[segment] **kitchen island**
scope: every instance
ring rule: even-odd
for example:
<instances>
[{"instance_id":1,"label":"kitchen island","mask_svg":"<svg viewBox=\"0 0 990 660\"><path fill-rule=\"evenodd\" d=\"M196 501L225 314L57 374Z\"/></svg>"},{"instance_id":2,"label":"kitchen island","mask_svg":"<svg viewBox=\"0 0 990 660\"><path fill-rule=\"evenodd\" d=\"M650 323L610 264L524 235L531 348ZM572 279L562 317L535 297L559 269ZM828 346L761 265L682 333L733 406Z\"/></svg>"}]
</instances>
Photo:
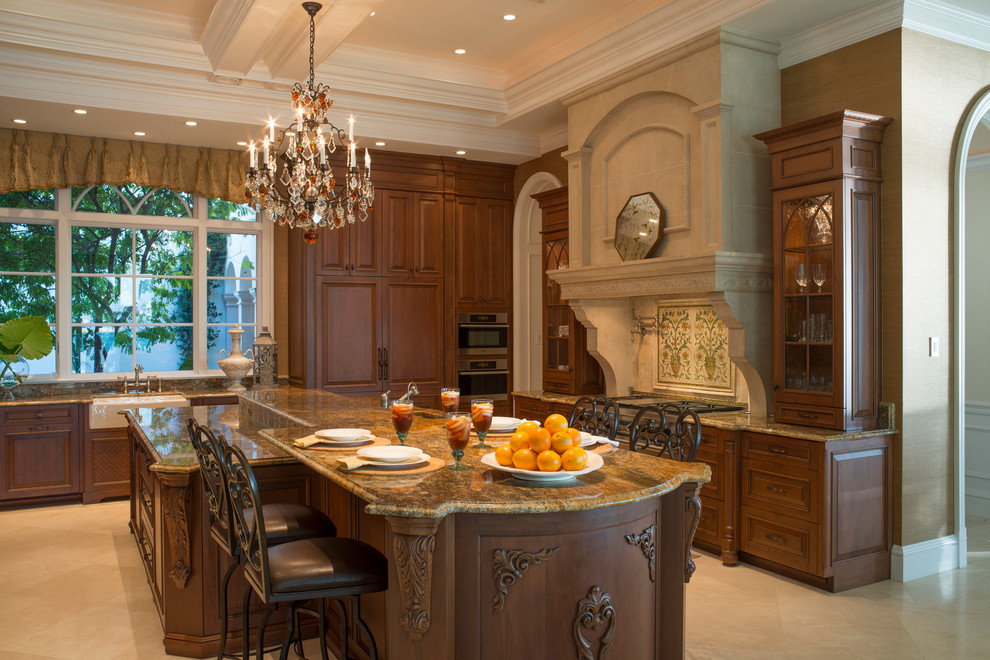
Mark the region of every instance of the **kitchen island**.
<instances>
[{"instance_id":1,"label":"kitchen island","mask_svg":"<svg viewBox=\"0 0 990 660\"><path fill-rule=\"evenodd\" d=\"M292 497L322 507L338 525L338 533L369 542L389 557L390 587L386 593L362 596L362 613L375 635L382 658L561 658L610 656L644 658L682 657L685 583L692 569L687 549L698 512L697 490L711 475L706 465L675 463L622 450L607 454L602 469L567 481L540 486L481 465L482 451L467 449L463 462L471 469L459 473L442 469L402 475L381 476L344 472L335 461L343 452L297 448L292 442L320 428L360 427L394 441L389 415L373 400L288 389L242 393L236 428L222 429L229 438L266 448L263 461L291 464L308 472L306 491L291 490ZM438 412L419 411L406 442L447 463L451 460ZM165 448L177 425L172 423L148 430L136 415L131 426L137 445ZM196 602L209 620L219 567L195 591L179 595ZM189 579L197 573L195 556L210 557L210 548L196 549L195 544L210 544L208 533L190 534ZM189 511L205 516L195 467L188 467ZM198 647L204 654L216 644L204 628ZM363 640L351 630L352 652L363 653ZM212 409L178 409L176 419L198 410L209 419ZM171 556L164 557L166 566L176 565ZM189 528L207 528L190 520Z\"/></svg>"}]
</instances>

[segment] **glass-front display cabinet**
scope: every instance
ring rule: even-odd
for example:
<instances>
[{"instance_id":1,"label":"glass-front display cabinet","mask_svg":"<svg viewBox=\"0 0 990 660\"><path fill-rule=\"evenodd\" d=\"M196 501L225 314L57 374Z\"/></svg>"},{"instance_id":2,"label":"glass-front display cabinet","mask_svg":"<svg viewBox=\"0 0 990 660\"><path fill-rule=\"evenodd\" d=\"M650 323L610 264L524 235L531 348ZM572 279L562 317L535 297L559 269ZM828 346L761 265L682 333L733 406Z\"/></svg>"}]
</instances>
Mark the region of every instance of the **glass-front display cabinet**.
<instances>
[{"instance_id":1,"label":"glass-front display cabinet","mask_svg":"<svg viewBox=\"0 0 990 660\"><path fill-rule=\"evenodd\" d=\"M563 187L531 196L539 203L542 214L543 354L543 390L550 392L572 394L595 394L604 392L604 375L596 360L586 351L586 332L584 327L575 317L567 301L561 297L560 285L547 276L547 271L569 268L568 216L568 189Z\"/></svg>"},{"instance_id":2,"label":"glass-front display cabinet","mask_svg":"<svg viewBox=\"0 0 990 660\"><path fill-rule=\"evenodd\" d=\"M774 414L776 421L846 430L876 428L880 386L879 248L881 171L880 150L883 130L890 120L881 116L846 110L754 136L766 143L772 160L774 243Z\"/></svg>"}]
</instances>

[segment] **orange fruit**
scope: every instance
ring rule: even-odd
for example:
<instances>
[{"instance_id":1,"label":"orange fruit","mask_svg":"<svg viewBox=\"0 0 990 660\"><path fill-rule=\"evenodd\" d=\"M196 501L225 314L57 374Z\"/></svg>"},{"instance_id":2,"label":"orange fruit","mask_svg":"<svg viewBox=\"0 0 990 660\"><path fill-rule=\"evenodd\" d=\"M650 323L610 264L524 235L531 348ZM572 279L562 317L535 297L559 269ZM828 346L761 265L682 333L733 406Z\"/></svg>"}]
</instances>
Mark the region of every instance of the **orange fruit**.
<instances>
[{"instance_id":1,"label":"orange fruit","mask_svg":"<svg viewBox=\"0 0 990 660\"><path fill-rule=\"evenodd\" d=\"M543 428L540 428L529 434L529 447L538 453L545 451L551 448L551 436L550 432Z\"/></svg>"},{"instance_id":2,"label":"orange fruit","mask_svg":"<svg viewBox=\"0 0 990 660\"><path fill-rule=\"evenodd\" d=\"M581 434L579 430L572 427L566 428L566 433L572 437L576 441L579 443L580 441Z\"/></svg>"},{"instance_id":3,"label":"orange fruit","mask_svg":"<svg viewBox=\"0 0 990 660\"><path fill-rule=\"evenodd\" d=\"M539 424L534 421L525 421L520 423L516 429L516 432L524 432L528 434L540 428Z\"/></svg>"},{"instance_id":4,"label":"orange fruit","mask_svg":"<svg viewBox=\"0 0 990 660\"><path fill-rule=\"evenodd\" d=\"M565 431L568 427L568 421L563 415L555 413L547 417L544 423L543 427L552 433L560 431Z\"/></svg>"},{"instance_id":5,"label":"orange fruit","mask_svg":"<svg viewBox=\"0 0 990 660\"><path fill-rule=\"evenodd\" d=\"M495 453L495 459L498 464L504 466L513 466L512 456L514 452L510 445L506 444L496 448Z\"/></svg>"},{"instance_id":6,"label":"orange fruit","mask_svg":"<svg viewBox=\"0 0 990 660\"><path fill-rule=\"evenodd\" d=\"M537 456L531 449L525 448L514 452L512 456L512 460L513 466L519 469L530 470L537 470Z\"/></svg>"},{"instance_id":7,"label":"orange fruit","mask_svg":"<svg viewBox=\"0 0 990 660\"><path fill-rule=\"evenodd\" d=\"M510 436L509 443L513 451L529 448L530 446L530 437L528 433L521 431L516 431Z\"/></svg>"},{"instance_id":8,"label":"orange fruit","mask_svg":"<svg viewBox=\"0 0 990 660\"><path fill-rule=\"evenodd\" d=\"M556 452L551 450L546 450L539 453L536 460L540 471L552 472L559 471L562 463L560 455Z\"/></svg>"},{"instance_id":9,"label":"orange fruit","mask_svg":"<svg viewBox=\"0 0 990 660\"><path fill-rule=\"evenodd\" d=\"M563 469L567 471L574 471L583 469L587 465L588 455L587 451L580 447L572 447L564 452L561 459Z\"/></svg>"},{"instance_id":10,"label":"orange fruit","mask_svg":"<svg viewBox=\"0 0 990 660\"><path fill-rule=\"evenodd\" d=\"M565 431L562 431L554 434L551 439L551 444L554 451L558 453L563 454L566 450L579 445L579 441L574 439L570 434Z\"/></svg>"}]
</instances>

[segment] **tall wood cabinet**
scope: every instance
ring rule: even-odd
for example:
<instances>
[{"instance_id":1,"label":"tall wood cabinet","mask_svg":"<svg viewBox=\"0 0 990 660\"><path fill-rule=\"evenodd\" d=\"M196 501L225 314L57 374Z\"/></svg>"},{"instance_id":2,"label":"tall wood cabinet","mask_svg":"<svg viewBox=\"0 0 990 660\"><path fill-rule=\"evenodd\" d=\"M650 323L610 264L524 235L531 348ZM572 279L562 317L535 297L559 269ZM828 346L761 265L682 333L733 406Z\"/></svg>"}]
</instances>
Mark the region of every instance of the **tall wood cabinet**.
<instances>
[{"instance_id":1,"label":"tall wood cabinet","mask_svg":"<svg viewBox=\"0 0 990 660\"><path fill-rule=\"evenodd\" d=\"M766 143L772 160L774 243L774 275L775 419L780 422L847 430L876 428L880 387L879 231L880 227L881 139L889 118L846 110L754 136Z\"/></svg>"},{"instance_id":2,"label":"tall wood cabinet","mask_svg":"<svg viewBox=\"0 0 990 660\"><path fill-rule=\"evenodd\" d=\"M439 388L456 383L456 313L462 308L511 308L511 200L513 167L401 154L375 155L376 204L367 221L331 231L323 230L316 245L306 245L298 231L289 240L289 371L292 384L357 396L374 395L388 390L402 394L411 380L421 389L417 404L438 407Z\"/></svg>"},{"instance_id":3,"label":"tall wood cabinet","mask_svg":"<svg viewBox=\"0 0 990 660\"><path fill-rule=\"evenodd\" d=\"M604 392L604 375L598 363L586 350L586 329L576 318L567 301L561 297L559 284L547 277L547 271L567 268L569 264L568 217L568 187L563 187L532 195L542 210L542 219L543 377L543 390L550 392L573 394L590 394Z\"/></svg>"}]
</instances>

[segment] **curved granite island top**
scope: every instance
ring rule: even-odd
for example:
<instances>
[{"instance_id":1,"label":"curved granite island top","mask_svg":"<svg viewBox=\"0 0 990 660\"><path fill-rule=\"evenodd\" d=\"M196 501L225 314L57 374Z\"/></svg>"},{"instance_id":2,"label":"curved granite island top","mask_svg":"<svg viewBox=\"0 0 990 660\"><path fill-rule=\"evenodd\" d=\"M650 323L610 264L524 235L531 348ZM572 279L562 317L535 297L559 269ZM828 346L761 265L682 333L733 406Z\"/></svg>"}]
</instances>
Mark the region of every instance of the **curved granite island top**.
<instances>
[{"instance_id":1,"label":"curved granite island top","mask_svg":"<svg viewBox=\"0 0 990 660\"><path fill-rule=\"evenodd\" d=\"M440 518L453 513L487 513L510 514L590 510L645 500L674 490L685 482L704 483L711 479L710 467L702 463L681 463L619 449L603 456L603 468L567 481L536 485L482 465L479 459L490 450L466 449L462 462L471 469L459 472L442 469L427 473L404 476L370 475L344 471L335 460L354 452L301 449L292 444L294 440L305 437L322 428L365 427L377 436L398 444L388 411L381 409L375 398L353 398L321 392L284 389L241 393L241 427L258 427L260 436L293 457L366 501L368 514L422 518ZM406 443L448 463L453 461L438 410L418 410ZM286 423L279 429L265 422L278 421L279 414Z\"/></svg>"}]
</instances>

